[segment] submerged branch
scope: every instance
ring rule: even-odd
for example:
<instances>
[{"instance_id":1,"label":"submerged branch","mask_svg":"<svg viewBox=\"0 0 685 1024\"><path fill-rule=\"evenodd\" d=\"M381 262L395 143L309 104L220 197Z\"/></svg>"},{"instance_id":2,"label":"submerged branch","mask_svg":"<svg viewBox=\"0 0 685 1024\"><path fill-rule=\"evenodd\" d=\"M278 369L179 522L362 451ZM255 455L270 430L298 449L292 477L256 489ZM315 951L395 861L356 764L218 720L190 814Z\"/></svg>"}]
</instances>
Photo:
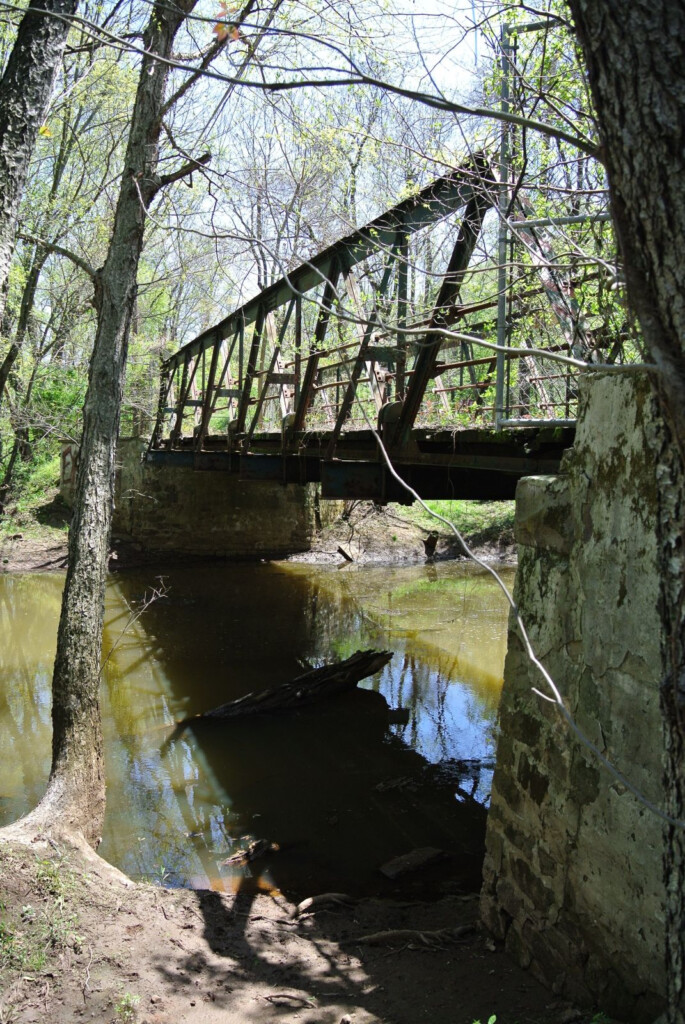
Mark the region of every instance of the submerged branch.
<instances>
[{"instance_id":1,"label":"submerged branch","mask_svg":"<svg viewBox=\"0 0 685 1024\"><path fill-rule=\"evenodd\" d=\"M177 724L177 730L206 720L252 716L277 711L288 711L299 708L356 687L358 682L382 669L391 660L392 652L368 650L358 651L349 658L337 664L323 666L310 671L293 680L260 692L253 692L199 715L185 719Z\"/></svg>"}]
</instances>

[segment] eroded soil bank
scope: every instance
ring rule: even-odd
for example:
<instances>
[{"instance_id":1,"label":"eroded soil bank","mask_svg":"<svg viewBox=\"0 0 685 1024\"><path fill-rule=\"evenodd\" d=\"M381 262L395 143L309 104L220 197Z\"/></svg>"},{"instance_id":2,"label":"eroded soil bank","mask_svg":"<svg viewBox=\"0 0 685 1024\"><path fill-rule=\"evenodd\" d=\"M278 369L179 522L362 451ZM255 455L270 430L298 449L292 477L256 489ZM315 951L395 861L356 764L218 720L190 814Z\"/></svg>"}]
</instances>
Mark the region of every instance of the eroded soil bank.
<instances>
[{"instance_id":1,"label":"eroded soil bank","mask_svg":"<svg viewBox=\"0 0 685 1024\"><path fill-rule=\"evenodd\" d=\"M296 904L278 893L253 895L167 889L126 883L110 873L103 862L84 863L79 852L39 841L28 848L0 841L0 881L3 907L0 918L0 1022L65 1024L75 1021L222 1024L298 1021L302 1024L407 1024L470 1024L497 1016L497 1024L568 1024L593 1020L561 1002L518 967L477 927L477 896L468 893L432 902L347 901L326 900L297 915Z\"/></svg>"}]
</instances>

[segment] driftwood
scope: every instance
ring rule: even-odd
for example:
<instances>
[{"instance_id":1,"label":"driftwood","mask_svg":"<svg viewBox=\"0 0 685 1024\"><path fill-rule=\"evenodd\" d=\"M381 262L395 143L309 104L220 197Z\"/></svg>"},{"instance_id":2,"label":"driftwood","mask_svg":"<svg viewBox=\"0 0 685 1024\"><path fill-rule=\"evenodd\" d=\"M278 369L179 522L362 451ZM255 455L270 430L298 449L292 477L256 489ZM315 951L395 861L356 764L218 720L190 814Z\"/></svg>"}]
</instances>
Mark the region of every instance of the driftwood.
<instances>
[{"instance_id":1,"label":"driftwood","mask_svg":"<svg viewBox=\"0 0 685 1024\"><path fill-rule=\"evenodd\" d=\"M314 669L289 682L258 692L253 692L201 714L184 720L178 724L177 728L205 720L252 716L266 713L293 710L354 688L359 681L377 672L389 662L392 656L391 652L369 650L357 652L343 662Z\"/></svg>"}]
</instances>

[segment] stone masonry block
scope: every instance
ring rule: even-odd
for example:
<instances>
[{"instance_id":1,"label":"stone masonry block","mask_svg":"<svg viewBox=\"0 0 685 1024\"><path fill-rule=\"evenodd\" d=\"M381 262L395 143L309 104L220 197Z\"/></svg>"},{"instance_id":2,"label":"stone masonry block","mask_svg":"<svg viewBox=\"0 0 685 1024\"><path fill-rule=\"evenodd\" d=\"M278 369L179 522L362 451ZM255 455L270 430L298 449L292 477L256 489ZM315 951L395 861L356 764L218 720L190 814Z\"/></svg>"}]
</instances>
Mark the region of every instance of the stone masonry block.
<instances>
[{"instance_id":1,"label":"stone masonry block","mask_svg":"<svg viewBox=\"0 0 685 1024\"><path fill-rule=\"evenodd\" d=\"M551 476L538 476L523 479L518 484L516 494L515 534L517 543L529 547L539 548L565 555L569 553L574 539L573 528L573 519L570 513L569 497L567 481L563 478Z\"/></svg>"}]
</instances>

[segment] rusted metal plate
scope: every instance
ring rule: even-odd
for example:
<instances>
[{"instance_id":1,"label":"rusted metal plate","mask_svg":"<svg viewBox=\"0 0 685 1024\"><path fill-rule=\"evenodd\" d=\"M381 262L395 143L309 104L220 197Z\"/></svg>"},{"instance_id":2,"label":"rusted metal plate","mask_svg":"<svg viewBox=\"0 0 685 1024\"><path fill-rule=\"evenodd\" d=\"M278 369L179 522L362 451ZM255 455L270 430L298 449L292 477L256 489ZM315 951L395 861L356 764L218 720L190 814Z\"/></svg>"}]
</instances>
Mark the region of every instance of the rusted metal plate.
<instances>
[{"instance_id":1,"label":"rusted metal plate","mask_svg":"<svg viewBox=\"0 0 685 1024\"><path fill-rule=\"evenodd\" d=\"M148 464L162 466L171 466L175 468L192 468L194 461L194 453L191 451L183 451L151 450L146 453L145 460Z\"/></svg>"},{"instance_id":2,"label":"rusted metal plate","mask_svg":"<svg viewBox=\"0 0 685 1024\"><path fill-rule=\"evenodd\" d=\"M273 481L302 484L318 482L320 478L320 460L315 457L284 456L279 454L263 455L250 454L239 455L239 471L241 479L256 482Z\"/></svg>"},{"instance_id":3,"label":"rusted metal plate","mask_svg":"<svg viewBox=\"0 0 685 1024\"><path fill-rule=\"evenodd\" d=\"M238 456L230 452L215 452L199 451L195 453L193 468L199 471L213 471L234 472L238 472Z\"/></svg>"},{"instance_id":4,"label":"rusted metal plate","mask_svg":"<svg viewBox=\"0 0 685 1024\"><path fill-rule=\"evenodd\" d=\"M358 499L371 500L384 504L388 502L411 503L413 500L397 480L389 474L385 466L379 463L364 463L333 460L321 462L321 494L324 499L345 500Z\"/></svg>"}]
</instances>

